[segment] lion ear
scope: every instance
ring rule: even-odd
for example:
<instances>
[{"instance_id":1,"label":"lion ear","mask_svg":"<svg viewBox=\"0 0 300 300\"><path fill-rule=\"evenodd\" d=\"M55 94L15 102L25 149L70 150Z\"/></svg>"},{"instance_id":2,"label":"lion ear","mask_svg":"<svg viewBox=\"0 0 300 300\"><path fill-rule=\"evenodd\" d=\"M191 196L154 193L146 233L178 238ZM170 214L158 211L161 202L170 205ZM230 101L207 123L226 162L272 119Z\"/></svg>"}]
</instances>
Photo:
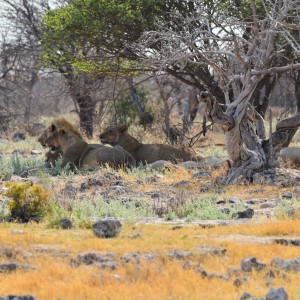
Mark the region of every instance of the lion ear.
<instances>
[{"instance_id":1,"label":"lion ear","mask_svg":"<svg viewBox=\"0 0 300 300\"><path fill-rule=\"evenodd\" d=\"M52 132L56 131L56 127L52 122L51 126L51 130Z\"/></svg>"},{"instance_id":2,"label":"lion ear","mask_svg":"<svg viewBox=\"0 0 300 300\"><path fill-rule=\"evenodd\" d=\"M128 128L128 125L124 124L126 125L121 125L119 128L119 132L122 133L123 133L127 132Z\"/></svg>"}]
</instances>

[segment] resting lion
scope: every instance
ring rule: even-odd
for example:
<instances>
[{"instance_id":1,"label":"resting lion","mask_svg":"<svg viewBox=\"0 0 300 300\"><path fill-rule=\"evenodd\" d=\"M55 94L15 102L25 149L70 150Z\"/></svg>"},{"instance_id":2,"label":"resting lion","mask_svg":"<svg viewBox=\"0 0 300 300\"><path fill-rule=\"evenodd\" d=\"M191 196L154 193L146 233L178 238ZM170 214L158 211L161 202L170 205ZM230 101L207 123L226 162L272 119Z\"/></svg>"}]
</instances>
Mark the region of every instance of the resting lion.
<instances>
[{"instance_id":1,"label":"resting lion","mask_svg":"<svg viewBox=\"0 0 300 300\"><path fill-rule=\"evenodd\" d=\"M143 165L152 163L159 160L165 160L170 161L174 163L185 161L198 161L202 159L202 157L197 156L189 149L183 146L179 147L169 145L165 144L143 144L138 141L128 133L128 126L124 125L120 125L122 126L110 127L108 128L99 136L102 143L109 144L113 146L117 145L121 146L133 156L136 160L137 164L142 163Z\"/></svg>"},{"instance_id":2,"label":"resting lion","mask_svg":"<svg viewBox=\"0 0 300 300\"><path fill-rule=\"evenodd\" d=\"M57 129L46 139L45 144L52 149L61 149L63 152L63 159L61 167L65 167L69 163L71 168L75 167L79 169L86 166L93 167L107 164L111 166L116 168L131 167L136 166L136 162L134 158L126 151L121 147L108 147L90 144L89 144L79 137L72 132L64 129Z\"/></svg>"},{"instance_id":3,"label":"resting lion","mask_svg":"<svg viewBox=\"0 0 300 300\"><path fill-rule=\"evenodd\" d=\"M64 129L69 131L80 138L83 139L83 138L78 130L69 122L64 118L60 117L56 118L54 118L54 119L50 125L45 130L38 139L38 142L44 147L46 147L46 142L47 138L51 135L58 129ZM54 149L48 151L45 155L46 159L45 160L45 166L46 168L50 168L55 165L55 163L60 156L63 156L63 152L61 148L52 148Z\"/></svg>"}]
</instances>

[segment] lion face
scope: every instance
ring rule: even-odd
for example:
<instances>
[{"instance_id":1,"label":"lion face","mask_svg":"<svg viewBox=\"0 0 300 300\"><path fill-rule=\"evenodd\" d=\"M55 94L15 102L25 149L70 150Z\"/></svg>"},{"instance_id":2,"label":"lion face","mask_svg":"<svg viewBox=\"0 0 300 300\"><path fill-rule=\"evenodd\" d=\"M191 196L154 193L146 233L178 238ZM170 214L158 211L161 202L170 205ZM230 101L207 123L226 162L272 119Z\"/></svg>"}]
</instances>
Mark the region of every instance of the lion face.
<instances>
[{"instance_id":1,"label":"lion face","mask_svg":"<svg viewBox=\"0 0 300 300\"><path fill-rule=\"evenodd\" d=\"M38 139L38 141L44 148L48 145L46 145L46 141L50 135L51 136L57 129L56 125L52 124L47 128L45 130Z\"/></svg>"},{"instance_id":2,"label":"lion face","mask_svg":"<svg viewBox=\"0 0 300 300\"><path fill-rule=\"evenodd\" d=\"M54 151L61 148L61 138L66 134L65 130L61 129L57 129L57 130L52 133L52 134L48 136L45 142L46 146L50 148L52 152L53 151Z\"/></svg>"},{"instance_id":3,"label":"lion face","mask_svg":"<svg viewBox=\"0 0 300 300\"><path fill-rule=\"evenodd\" d=\"M106 129L103 133L101 133L99 137L101 142L105 144L109 144L113 146L118 144L120 137L120 136L126 132L128 128L126 125L121 125L123 126L110 127Z\"/></svg>"}]
</instances>

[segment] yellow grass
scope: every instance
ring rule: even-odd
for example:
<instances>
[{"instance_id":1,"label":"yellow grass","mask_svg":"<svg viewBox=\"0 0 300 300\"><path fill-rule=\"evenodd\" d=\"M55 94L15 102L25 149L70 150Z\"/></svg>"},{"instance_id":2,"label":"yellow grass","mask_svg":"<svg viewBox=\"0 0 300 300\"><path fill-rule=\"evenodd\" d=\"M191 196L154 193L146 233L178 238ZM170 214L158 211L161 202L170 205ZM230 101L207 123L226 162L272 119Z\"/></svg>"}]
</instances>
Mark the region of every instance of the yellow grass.
<instances>
[{"instance_id":1,"label":"yellow grass","mask_svg":"<svg viewBox=\"0 0 300 300\"><path fill-rule=\"evenodd\" d=\"M189 225L177 230L172 230L173 225L144 225L140 224L133 226L125 225L117 238L111 239L97 239L90 230L47 230L43 224L39 225L32 224L25 226L13 224L0 224L0 241L1 247L13 249L15 254L10 259L0 256L0 262L15 261L36 267L35 271L20 271L10 274L0 274L0 294L32 294L41 299L198 299L238 299L245 290L256 296L264 296L269 289L264 278L268 269L248 275L249 281L238 288L233 285L234 276L228 280L203 278L193 270L184 270L180 267L183 261L174 261L167 258L166 254L172 250L186 250L192 253L190 260L195 263L200 265L210 273L225 275L230 267L239 268L241 260L251 256L256 256L259 261L269 264L273 258L291 259L300 256L300 251L299 247L258 243L254 240L246 243L231 239L233 235L269 236L300 235L300 221L282 221L257 225L229 226L204 229L195 225ZM126 252L155 253L157 259L151 263L142 262L140 268L136 268L133 264L125 265L120 264L119 268L113 271L101 270L94 265L75 268L70 267L70 258L87 251L115 252L118 258ZM280 277L274 279L271 286L276 287L284 286L288 292L290 299L300 299L300 274L288 274L290 281L286 281ZM223 247L227 249L226 256L201 255L197 250L198 246L215 247ZM24 234L12 234L11 229L24 229ZM132 234L139 232L143 239L131 239ZM228 240L219 240L218 235L228 236ZM35 250L42 248L48 249L48 254ZM58 254L69 253L69 258Z\"/></svg>"}]
</instances>

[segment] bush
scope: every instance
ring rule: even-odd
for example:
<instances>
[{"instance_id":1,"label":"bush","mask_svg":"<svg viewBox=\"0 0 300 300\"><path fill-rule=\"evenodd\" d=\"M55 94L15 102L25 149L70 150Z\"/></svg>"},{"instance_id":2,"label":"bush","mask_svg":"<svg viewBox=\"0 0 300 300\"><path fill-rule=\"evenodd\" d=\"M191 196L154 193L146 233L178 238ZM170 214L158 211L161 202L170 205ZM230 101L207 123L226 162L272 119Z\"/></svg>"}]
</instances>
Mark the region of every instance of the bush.
<instances>
[{"instance_id":1,"label":"bush","mask_svg":"<svg viewBox=\"0 0 300 300\"><path fill-rule=\"evenodd\" d=\"M27 222L31 220L39 220L45 215L47 210L49 207L49 195L41 185L37 184L31 184L31 182L18 183L14 183L8 182L6 185L9 187L5 195L13 199L8 202L8 208L10 212L12 220L17 220L23 222Z\"/></svg>"}]
</instances>

